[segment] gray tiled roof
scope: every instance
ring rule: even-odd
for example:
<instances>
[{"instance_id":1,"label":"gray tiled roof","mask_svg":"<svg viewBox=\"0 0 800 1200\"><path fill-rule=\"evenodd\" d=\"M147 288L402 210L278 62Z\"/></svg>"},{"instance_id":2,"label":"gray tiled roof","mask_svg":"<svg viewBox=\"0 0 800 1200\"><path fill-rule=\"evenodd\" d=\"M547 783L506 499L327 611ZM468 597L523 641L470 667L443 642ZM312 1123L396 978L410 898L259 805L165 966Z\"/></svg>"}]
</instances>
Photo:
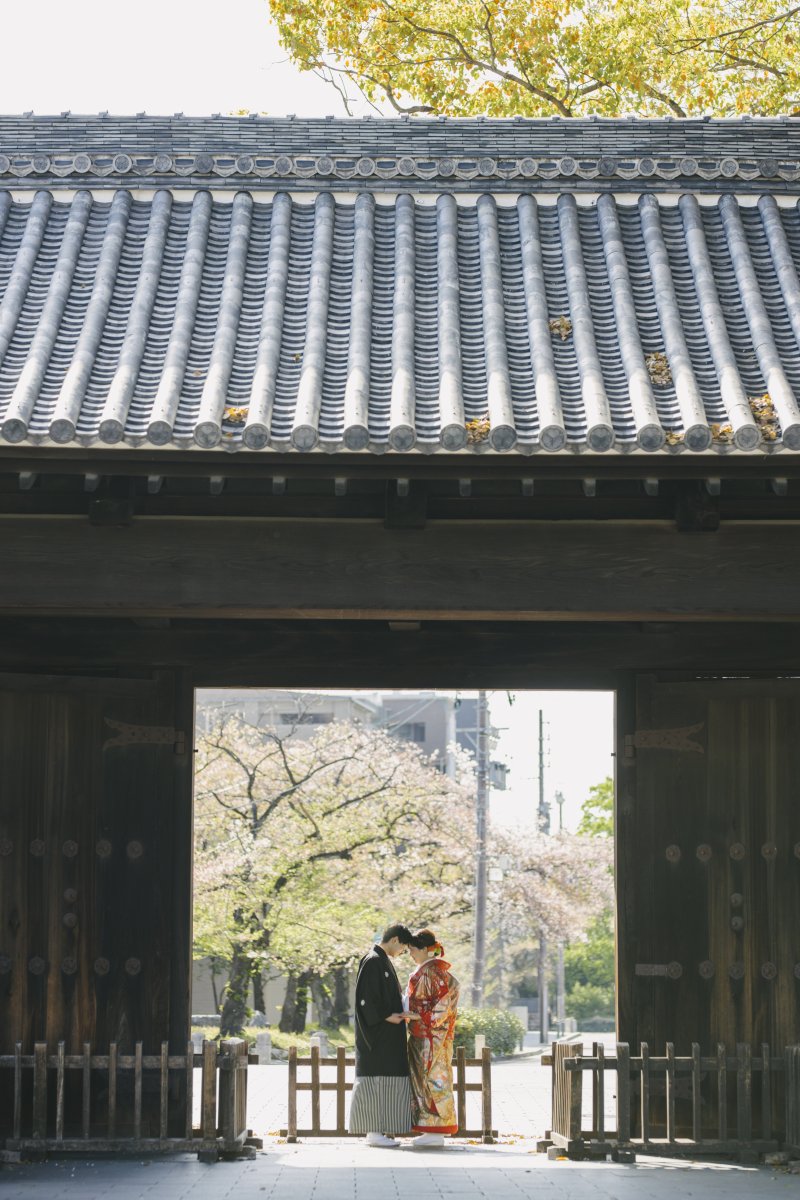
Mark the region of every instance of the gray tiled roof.
<instances>
[{"instance_id":1,"label":"gray tiled roof","mask_svg":"<svg viewBox=\"0 0 800 1200\"><path fill-rule=\"evenodd\" d=\"M789 118L719 120L547 119L333 119L152 117L142 113L136 117L82 116L0 116L0 185L28 189L63 180L90 182L93 188L148 187L184 182L219 188L257 187L262 180L290 181L294 188L313 190L341 180L366 191L387 188L474 190L540 190L557 180L574 189L590 189L599 178L605 188L622 189L633 179L641 189L685 187L748 190L790 190L800 178L800 122Z\"/></svg>"},{"instance_id":2,"label":"gray tiled roof","mask_svg":"<svg viewBox=\"0 0 800 1200\"><path fill-rule=\"evenodd\" d=\"M66 201L46 190L24 200L0 190L0 436L7 442L97 443L311 449L556 451L562 449L659 451L800 448L800 215L796 202L763 195L756 205L727 195L702 205L695 197L577 200L566 193L545 203L532 196L418 197L336 199L329 190L303 199L244 192L220 200L201 189L190 200L159 190L151 200L121 189L99 199L82 190ZM758 422L749 401L767 392L775 409Z\"/></svg>"}]
</instances>

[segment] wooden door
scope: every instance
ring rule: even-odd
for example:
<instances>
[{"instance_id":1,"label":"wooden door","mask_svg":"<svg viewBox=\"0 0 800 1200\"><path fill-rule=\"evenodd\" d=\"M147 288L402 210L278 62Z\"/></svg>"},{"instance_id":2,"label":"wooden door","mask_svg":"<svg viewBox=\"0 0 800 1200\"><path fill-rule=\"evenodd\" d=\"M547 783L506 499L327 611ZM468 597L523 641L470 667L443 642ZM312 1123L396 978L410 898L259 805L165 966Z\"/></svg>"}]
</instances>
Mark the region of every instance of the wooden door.
<instances>
[{"instance_id":1,"label":"wooden door","mask_svg":"<svg viewBox=\"0 0 800 1200\"><path fill-rule=\"evenodd\" d=\"M66 1053L78 1053L87 1041L101 1054L113 1040L125 1054L141 1039L146 1053L156 1053L166 1038L176 1052L184 1049L188 1037L191 917L191 702L172 673L137 679L0 674L0 1053L9 1053L18 1041L29 1054L35 1041L66 1042Z\"/></svg>"},{"instance_id":2,"label":"wooden door","mask_svg":"<svg viewBox=\"0 0 800 1200\"><path fill-rule=\"evenodd\" d=\"M800 680L713 679L672 682L645 676L637 681L635 701L620 710L617 823L618 962L618 1026L620 1038L636 1046L643 1040L662 1053L665 1042L674 1041L677 1054L688 1054L694 1041L706 1052L720 1041L732 1048L740 1041L783 1048L800 1037Z\"/></svg>"}]
</instances>

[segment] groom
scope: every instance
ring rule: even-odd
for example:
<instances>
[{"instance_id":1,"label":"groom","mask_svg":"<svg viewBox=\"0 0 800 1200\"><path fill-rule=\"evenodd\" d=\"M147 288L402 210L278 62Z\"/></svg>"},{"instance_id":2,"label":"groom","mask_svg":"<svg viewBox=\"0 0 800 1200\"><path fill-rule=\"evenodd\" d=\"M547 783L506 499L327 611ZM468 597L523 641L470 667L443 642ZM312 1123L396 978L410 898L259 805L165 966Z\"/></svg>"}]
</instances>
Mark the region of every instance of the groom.
<instances>
[{"instance_id":1,"label":"groom","mask_svg":"<svg viewBox=\"0 0 800 1200\"><path fill-rule=\"evenodd\" d=\"M381 939L360 961L356 985L355 1022L356 1066L349 1125L351 1134L366 1134L367 1146L395 1147L399 1144L393 1135L411 1133L411 1099L406 1039L406 1015L403 1010L402 992L392 960L405 953L413 936L405 925L393 924L385 930Z\"/></svg>"}]
</instances>

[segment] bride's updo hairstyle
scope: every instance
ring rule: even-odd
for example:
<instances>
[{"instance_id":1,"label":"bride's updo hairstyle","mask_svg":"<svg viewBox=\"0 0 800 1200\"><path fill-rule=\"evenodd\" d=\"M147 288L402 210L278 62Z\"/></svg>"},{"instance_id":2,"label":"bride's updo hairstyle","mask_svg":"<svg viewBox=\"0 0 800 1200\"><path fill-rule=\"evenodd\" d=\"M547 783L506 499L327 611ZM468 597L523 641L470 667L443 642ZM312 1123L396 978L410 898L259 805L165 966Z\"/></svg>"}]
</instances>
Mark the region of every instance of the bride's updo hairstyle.
<instances>
[{"instance_id":1,"label":"bride's updo hairstyle","mask_svg":"<svg viewBox=\"0 0 800 1200\"><path fill-rule=\"evenodd\" d=\"M429 951L431 957L443 957L445 951L434 934L430 929L420 929L412 937L411 945L420 950L424 949Z\"/></svg>"}]
</instances>

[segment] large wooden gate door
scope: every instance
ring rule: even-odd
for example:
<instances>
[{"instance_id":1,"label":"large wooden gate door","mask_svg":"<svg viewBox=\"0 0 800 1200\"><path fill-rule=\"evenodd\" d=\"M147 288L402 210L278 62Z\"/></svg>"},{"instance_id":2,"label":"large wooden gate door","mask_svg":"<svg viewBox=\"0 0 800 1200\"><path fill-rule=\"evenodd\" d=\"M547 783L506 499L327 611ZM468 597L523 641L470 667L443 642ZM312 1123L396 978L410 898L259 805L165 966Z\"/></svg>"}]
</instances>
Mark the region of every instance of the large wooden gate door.
<instances>
[{"instance_id":1,"label":"large wooden gate door","mask_svg":"<svg viewBox=\"0 0 800 1200\"><path fill-rule=\"evenodd\" d=\"M127 1054L142 1040L145 1053L156 1053L167 1038L176 1052L184 1051L188 1034L191 914L191 699L174 673L162 672L143 679L0 674L0 1053L9 1054L18 1041L28 1055L36 1041L66 1042L66 1054L80 1053L86 1041L101 1054L113 1040Z\"/></svg>"},{"instance_id":2,"label":"large wooden gate door","mask_svg":"<svg viewBox=\"0 0 800 1200\"><path fill-rule=\"evenodd\" d=\"M620 1038L637 1046L642 1040L662 1054L665 1042L674 1042L677 1054L690 1054L691 1042L699 1042L704 1054L719 1043L786 1046L800 1037L800 680L721 678L675 682L645 676L637 681L635 704L620 714L617 822L618 956L618 1025Z\"/></svg>"}]
</instances>

